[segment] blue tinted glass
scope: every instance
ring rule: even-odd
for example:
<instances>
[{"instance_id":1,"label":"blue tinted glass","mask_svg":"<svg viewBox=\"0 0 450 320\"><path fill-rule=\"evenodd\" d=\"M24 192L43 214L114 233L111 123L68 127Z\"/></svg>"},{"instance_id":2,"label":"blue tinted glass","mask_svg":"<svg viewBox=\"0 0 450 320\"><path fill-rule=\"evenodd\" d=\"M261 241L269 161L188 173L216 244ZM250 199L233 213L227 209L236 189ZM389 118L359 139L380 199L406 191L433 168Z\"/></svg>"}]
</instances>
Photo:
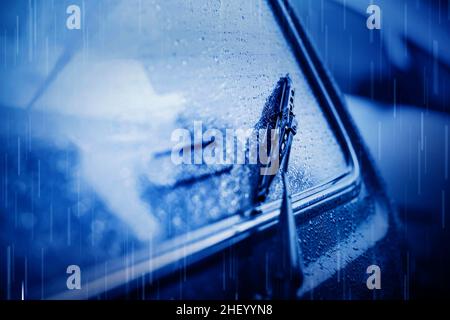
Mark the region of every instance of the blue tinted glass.
<instances>
[{"instance_id":1,"label":"blue tinted glass","mask_svg":"<svg viewBox=\"0 0 450 320\"><path fill-rule=\"evenodd\" d=\"M292 192L298 193L339 176L348 169L340 147L305 79L267 3L263 1L84 1L81 30L66 30L66 7L71 3L63 1L13 2L2 14L3 33L0 55L1 66L0 101L1 228L2 258L7 257L4 265L16 261L19 269L27 269L30 286L40 286L42 279L64 278L66 265L73 264L84 266L101 263L149 245L151 250L164 240L236 214L252 206L252 192L255 186L251 167L242 165L198 166L172 164L170 151L174 144L170 136L176 128L192 129L195 121L202 121L202 129L253 128L260 118L263 107L280 77L290 72L296 91L295 110L300 126L292 149L289 173ZM280 184L274 184L271 199L279 198Z\"/></svg>"}]
</instances>

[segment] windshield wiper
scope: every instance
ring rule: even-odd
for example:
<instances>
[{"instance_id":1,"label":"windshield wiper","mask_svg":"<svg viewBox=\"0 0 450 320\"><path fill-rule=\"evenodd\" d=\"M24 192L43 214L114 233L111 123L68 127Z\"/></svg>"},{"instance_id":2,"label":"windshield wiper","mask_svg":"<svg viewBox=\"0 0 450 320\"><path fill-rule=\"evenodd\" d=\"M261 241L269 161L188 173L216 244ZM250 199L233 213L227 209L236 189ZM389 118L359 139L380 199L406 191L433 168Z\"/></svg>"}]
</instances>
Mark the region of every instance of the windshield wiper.
<instances>
[{"instance_id":1,"label":"windshield wiper","mask_svg":"<svg viewBox=\"0 0 450 320\"><path fill-rule=\"evenodd\" d=\"M297 131L297 122L293 113L295 92L292 85L292 81L288 75L280 79L279 84L280 90L276 101L275 112L272 118L272 129L274 127L278 136L277 143L271 146L270 153L270 161L278 161L283 188L282 205L281 203L278 225L277 244L275 248L273 263L273 270L275 270L272 285L272 294L274 298L287 299L295 298L296 294L302 283L303 278L301 254L292 206L287 173L291 148L294 136ZM260 173L256 199L261 202L265 200L268 194L271 185L277 172L270 174L264 171Z\"/></svg>"}]
</instances>

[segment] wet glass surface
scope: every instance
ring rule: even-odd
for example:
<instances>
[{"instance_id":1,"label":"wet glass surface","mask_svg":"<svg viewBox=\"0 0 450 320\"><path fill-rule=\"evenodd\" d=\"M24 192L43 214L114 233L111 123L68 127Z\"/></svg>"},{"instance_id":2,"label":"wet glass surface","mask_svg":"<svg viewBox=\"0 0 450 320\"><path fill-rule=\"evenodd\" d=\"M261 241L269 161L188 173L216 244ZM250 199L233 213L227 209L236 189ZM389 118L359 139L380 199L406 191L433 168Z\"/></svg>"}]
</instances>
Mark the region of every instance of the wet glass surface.
<instances>
[{"instance_id":1,"label":"wet glass surface","mask_svg":"<svg viewBox=\"0 0 450 320\"><path fill-rule=\"evenodd\" d=\"M263 1L98 1L86 5L86 17L95 16L103 19L86 20L87 27L80 31L64 31L65 5L45 1L32 10L19 4L21 34L5 36L4 51L0 54L3 62L0 88L1 138L1 240L8 259L28 257L28 262L20 262L24 269L27 264L45 265L52 259L52 264L29 273L30 282L38 282L42 272L45 278L63 270L68 261L84 265L99 263L223 219L252 206L252 192L255 187L249 165L196 166L192 165L175 166L166 152L172 148L171 134L177 127L192 130L194 121L202 121L204 129L253 128L261 116L262 110L280 77L289 72L296 90L295 111L300 126L292 147L289 174L292 192L298 193L330 180L347 171L347 166L341 149L306 81L268 5ZM269 200L280 198L281 186L277 181Z\"/></svg>"}]
</instances>

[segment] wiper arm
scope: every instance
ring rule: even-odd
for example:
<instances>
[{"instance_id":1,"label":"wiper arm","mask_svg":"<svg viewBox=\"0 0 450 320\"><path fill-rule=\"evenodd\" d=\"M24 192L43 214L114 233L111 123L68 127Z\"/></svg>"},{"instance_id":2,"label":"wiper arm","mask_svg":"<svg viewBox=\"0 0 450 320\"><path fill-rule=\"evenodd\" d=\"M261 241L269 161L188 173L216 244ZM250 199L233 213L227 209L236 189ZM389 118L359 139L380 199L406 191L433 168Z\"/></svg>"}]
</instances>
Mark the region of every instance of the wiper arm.
<instances>
[{"instance_id":1,"label":"wiper arm","mask_svg":"<svg viewBox=\"0 0 450 320\"><path fill-rule=\"evenodd\" d=\"M278 138L278 145L272 146L270 153L271 162L277 156L280 166L281 176L283 187L282 203L280 209L276 250L273 261L275 273L274 274L272 293L274 298L286 299L295 298L296 294L302 283L303 278L301 254L292 206L287 173L291 148L294 136L297 131L297 122L293 113L295 92L289 74L285 77L281 78L279 83L280 87L279 100L277 100L275 119L271 120L275 122L274 128L277 130ZM268 194L270 186L277 172L270 175L261 174L260 177L257 192L257 199L261 201L265 200Z\"/></svg>"},{"instance_id":2,"label":"wiper arm","mask_svg":"<svg viewBox=\"0 0 450 320\"><path fill-rule=\"evenodd\" d=\"M280 260L274 259L275 269L276 267L273 292L275 298L289 299L297 297L297 292L303 281L303 270L301 252L291 201L291 196L289 191L287 173L282 169L281 175L283 186L283 191L282 204L280 210L278 227L279 255L281 255Z\"/></svg>"}]
</instances>

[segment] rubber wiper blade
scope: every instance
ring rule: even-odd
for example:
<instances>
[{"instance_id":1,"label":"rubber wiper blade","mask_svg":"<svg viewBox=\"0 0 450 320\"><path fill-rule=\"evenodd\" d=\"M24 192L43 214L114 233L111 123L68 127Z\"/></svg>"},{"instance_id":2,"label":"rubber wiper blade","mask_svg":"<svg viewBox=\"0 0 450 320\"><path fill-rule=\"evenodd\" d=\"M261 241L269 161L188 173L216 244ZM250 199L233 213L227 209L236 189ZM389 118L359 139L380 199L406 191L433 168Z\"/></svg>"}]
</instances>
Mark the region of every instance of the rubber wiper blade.
<instances>
[{"instance_id":1,"label":"rubber wiper blade","mask_svg":"<svg viewBox=\"0 0 450 320\"><path fill-rule=\"evenodd\" d=\"M262 202L266 200L271 185L280 168L284 171L287 170L289 154L293 138L297 131L297 122L293 113L295 92L289 74L279 80L278 85L277 96L275 100L275 105L272 113L269 117L267 125L266 137L267 143L270 149L269 156L269 162L265 167L261 168L255 197L257 202ZM271 139L271 130L275 130L275 139Z\"/></svg>"},{"instance_id":2,"label":"rubber wiper blade","mask_svg":"<svg viewBox=\"0 0 450 320\"><path fill-rule=\"evenodd\" d=\"M262 202L266 199L271 185L276 174L280 171L283 188L282 202L279 215L277 241L273 258L273 268L274 272L272 282L272 297L280 299L290 299L295 298L300 287L303 281L303 271L302 258L292 205L287 173L291 148L293 139L297 132L297 121L293 112L295 91L290 78L287 74L278 83L280 89L276 101L275 109L270 124L269 120L268 128L275 129L275 143L270 146L270 162L276 161L278 165L277 170L269 172L267 168L273 168L274 163L270 163L265 169L260 172L259 181L257 191L257 200Z\"/></svg>"}]
</instances>

